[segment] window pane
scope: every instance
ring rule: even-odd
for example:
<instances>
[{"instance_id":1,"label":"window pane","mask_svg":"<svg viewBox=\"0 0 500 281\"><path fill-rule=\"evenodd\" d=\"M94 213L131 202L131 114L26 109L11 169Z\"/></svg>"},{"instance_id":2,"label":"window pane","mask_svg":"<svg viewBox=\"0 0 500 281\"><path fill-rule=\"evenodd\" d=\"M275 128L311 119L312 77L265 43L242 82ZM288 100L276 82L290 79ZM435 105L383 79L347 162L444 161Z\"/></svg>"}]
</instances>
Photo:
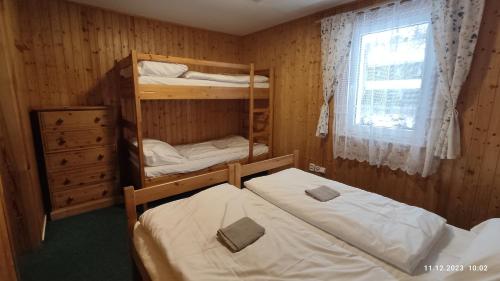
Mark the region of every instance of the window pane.
<instances>
[{"instance_id":1,"label":"window pane","mask_svg":"<svg viewBox=\"0 0 500 281\"><path fill-rule=\"evenodd\" d=\"M408 26L362 35L361 40L360 60L356 96L356 114L355 121L357 125L410 130L414 130L422 93L422 81L424 69L428 23Z\"/></svg>"}]
</instances>

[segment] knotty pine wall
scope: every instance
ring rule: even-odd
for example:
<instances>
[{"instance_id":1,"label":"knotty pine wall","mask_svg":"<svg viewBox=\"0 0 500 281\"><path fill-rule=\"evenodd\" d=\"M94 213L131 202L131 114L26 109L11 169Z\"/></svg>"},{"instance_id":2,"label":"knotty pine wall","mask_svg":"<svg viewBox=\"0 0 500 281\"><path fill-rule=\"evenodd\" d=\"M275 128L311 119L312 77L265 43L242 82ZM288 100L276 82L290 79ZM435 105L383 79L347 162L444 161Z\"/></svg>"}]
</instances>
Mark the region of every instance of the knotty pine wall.
<instances>
[{"instance_id":1,"label":"knotty pine wall","mask_svg":"<svg viewBox=\"0 0 500 281\"><path fill-rule=\"evenodd\" d=\"M276 154L288 153L297 148L301 150L303 167L310 162L326 166L328 177L440 213L449 219L450 223L464 227L468 227L486 218L500 215L500 171L497 167L500 147L500 99L496 99L499 69L499 2L488 0L481 33L470 78L461 97L459 107L463 136L463 158L444 162L438 174L425 179L385 168L375 168L364 163L332 159L331 136L323 141L314 136L321 103L320 50L319 25L316 21L323 16L382 2L378 0L359 1L243 37L234 36L129 16L59 0L0 0L3 5L8 2L12 36L6 48L15 55L16 75L9 78L15 87L19 109L8 111L19 115L19 123L12 123L10 113L0 119L0 142L3 154L26 155L22 160L11 156L16 166L2 158L2 170L10 175L11 206L17 210L12 216L21 223L14 236L20 252L35 247L40 223L41 210L37 204L37 183L22 179L35 178L34 163L29 146L20 149L14 145L18 140L31 141L31 134L26 125L27 112L35 106L115 104L117 95L117 74L113 72L114 61L128 55L130 50L231 62L255 62L260 66L275 66L277 71L275 113L274 150ZM234 102L222 103L218 102L208 103L179 101L170 103L150 102L144 106L146 136L160 138L173 143L203 140L228 133L238 133L242 104ZM4 105L4 109L16 107ZM15 126L23 129L15 132Z\"/></svg>"},{"instance_id":2,"label":"knotty pine wall","mask_svg":"<svg viewBox=\"0 0 500 281\"><path fill-rule=\"evenodd\" d=\"M13 0L0 0L0 94L1 98L0 107L0 171L5 199L5 205L7 217L7 227L13 239L12 244L15 253L18 254L34 248L40 244L44 217L39 183L31 134L30 125L27 110L24 109L25 102L24 95L25 91L22 74L23 65L18 58L15 46L15 34L19 33L18 13Z\"/></svg>"},{"instance_id":3,"label":"knotty pine wall","mask_svg":"<svg viewBox=\"0 0 500 281\"><path fill-rule=\"evenodd\" d=\"M244 37L241 42L242 55L245 62L256 61L259 67L270 65L276 66L276 93L274 151L278 154L287 153L298 147L302 153L301 162L304 169L309 162L327 166L327 177L437 212L446 217L451 224L467 228L490 217L500 217L500 101L499 81L500 59L500 1L487 0L477 48L470 75L462 93L458 107L462 133L462 147L463 155L460 159L443 161L439 173L427 178L411 176L399 171L393 171L385 167L379 168L355 161L333 159L331 133L325 141L315 137L316 125L322 100L320 62L320 26L317 21L324 16L355 9L385 1L359 1L290 22Z\"/></svg>"},{"instance_id":4,"label":"knotty pine wall","mask_svg":"<svg viewBox=\"0 0 500 281\"><path fill-rule=\"evenodd\" d=\"M118 90L118 75L113 68L115 61L127 56L132 49L142 52L230 62L238 62L240 58L239 47L239 37L120 14L60 0L0 0L2 7L1 19L7 21L11 36L5 41L9 58L16 66L15 73L7 80L16 88L12 97L19 99L7 105L2 95L3 124L0 128L0 148L3 155L11 155L12 161L21 161L13 155L26 155L26 162L19 162L20 169L5 161L1 164L3 174L12 176L4 180L9 191L11 211L10 216L15 223L14 235L17 252L24 252L37 246L40 240L42 211L36 170L28 112L33 108L66 105L116 105ZM146 137L161 138L174 144L202 140L232 134L239 134L242 128L242 103L233 101L201 103L197 101L175 101L171 102L146 102L143 107ZM20 151L16 145L22 135L28 146L26 151ZM35 182L27 183L25 179L28 173ZM23 212L25 205L31 212ZM11 112L18 114L21 118L14 117ZM19 131L11 132L19 126ZM29 221L35 217L37 222Z\"/></svg>"},{"instance_id":5,"label":"knotty pine wall","mask_svg":"<svg viewBox=\"0 0 500 281\"><path fill-rule=\"evenodd\" d=\"M17 48L22 53L28 87L29 107L39 107L57 105L116 104L118 89L118 75L113 68L115 61L127 56L132 49L142 52L230 62L239 62L238 37L215 32L206 31L122 14L59 0L18 0L19 5L21 32L17 39ZM150 101L143 104L145 136L163 139L174 144L204 140L229 134L240 133L241 103L233 101L211 103L205 108L197 101L169 102ZM209 130L211 122L219 125L217 130ZM206 118L213 111L225 113L216 115ZM200 124L207 125L200 129Z\"/></svg>"}]
</instances>

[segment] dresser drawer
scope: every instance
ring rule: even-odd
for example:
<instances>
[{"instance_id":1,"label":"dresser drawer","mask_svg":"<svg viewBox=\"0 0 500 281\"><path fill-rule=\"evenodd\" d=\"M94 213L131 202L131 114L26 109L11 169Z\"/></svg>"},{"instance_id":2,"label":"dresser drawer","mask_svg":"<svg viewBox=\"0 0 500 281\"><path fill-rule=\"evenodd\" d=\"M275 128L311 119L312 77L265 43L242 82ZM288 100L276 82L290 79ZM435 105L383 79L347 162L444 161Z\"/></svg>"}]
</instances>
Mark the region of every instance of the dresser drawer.
<instances>
[{"instance_id":1,"label":"dresser drawer","mask_svg":"<svg viewBox=\"0 0 500 281\"><path fill-rule=\"evenodd\" d=\"M88 110L74 111L68 110L66 111L60 111L40 112L40 120L42 129L64 129L78 127L108 126L113 126L113 120L110 110Z\"/></svg>"},{"instance_id":2,"label":"dresser drawer","mask_svg":"<svg viewBox=\"0 0 500 281\"><path fill-rule=\"evenodd\" d=\"M99 147L88 149L73 151L54 153L48 154L46 157L46 165L48 171L64 170L65 169L88 165L113 162L116 158L116 150L114 146L109 146L105 147Z\"/></svg>"},{"instance_id":3,"label":"dresser drawer","mask_svg":"<svg viewBox=\"0 0 500 281\"><path fill-rule=\"evenodd\" d=\"M115 188L115 183L111 181L112 182L105 182L101 183L64 191L55 192L52 194L53 206L54 209L58 209L100 199L110 197L117 195L118 191L116 187Z\"/></svg>"},{"instance_id":4,"label":"dresser drawer","mask_svg":"<svg viewBox=\"0 0 500 281\"><path fill-rule=\"evenodd\" d=\"M63 131L45 132L43 137L44 139L44 144L46 152L58 151L62 150L84 148L112 144L115 142L114 135L114 129L106 128L97 128L99 129L94 129L70 131Z\"/></svg>"},{"instance_id":5,"label":"dresser drawer","mask_svg":"<svg viewBox=\"0 0 500 281\"><path fill-rule=\"evenodd\" d=\"M114 165L101 165L101 166L86 168L80 168L66 171L62 172L48 172L48 180L51 191L61 190L74 188L80 186L103 181L114 180L116 177L116 170Z\"/></svg>"}]
</instances>

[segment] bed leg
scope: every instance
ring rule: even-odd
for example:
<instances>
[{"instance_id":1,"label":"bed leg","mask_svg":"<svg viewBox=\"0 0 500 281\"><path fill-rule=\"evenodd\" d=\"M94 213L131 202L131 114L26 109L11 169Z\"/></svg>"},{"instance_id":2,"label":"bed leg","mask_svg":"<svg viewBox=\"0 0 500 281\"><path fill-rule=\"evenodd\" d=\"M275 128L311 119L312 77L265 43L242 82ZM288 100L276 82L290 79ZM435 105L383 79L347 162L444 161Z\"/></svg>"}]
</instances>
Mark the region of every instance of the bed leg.
<instances>
[{"instance_id":1,"label":"bed leg","mask_svg":"<svg viewBox=\"0 0 500 281\"><path fill-rule=\"evenodd\" d=\"M234 179L235 183L234 185L239 188L241 188L241 165L240 163L236 163L234 166Z\"/></svg>"}]
</instances>

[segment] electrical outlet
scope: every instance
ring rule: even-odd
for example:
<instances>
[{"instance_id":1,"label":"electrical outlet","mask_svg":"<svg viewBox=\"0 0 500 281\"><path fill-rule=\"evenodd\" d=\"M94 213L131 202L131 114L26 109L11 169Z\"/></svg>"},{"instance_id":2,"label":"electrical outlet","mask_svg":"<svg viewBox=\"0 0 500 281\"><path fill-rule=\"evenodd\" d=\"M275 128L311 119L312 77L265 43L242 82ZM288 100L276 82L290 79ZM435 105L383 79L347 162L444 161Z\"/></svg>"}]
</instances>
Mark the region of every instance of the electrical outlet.
<instances>
[{"instance_id":1,"label":"electrical outlet","mask_svg":"<svg viewBox=\"0 0 500 281\"><path fill-rule=\"evenodd\" d=\"M319 173L325 174L326 170L326 168L324 167L318 166L320 165L315 165L314 170L314 172Z\"/></svg>"},{"instance_id":2,"label":"electrical outlet","mask_svg":"<svg viewBox=\"0 0 500 281\"><path fill-rule=\"evenodd\" d=\"M314 172L316 167L317 166L313 163L310 163L309 166L309 171L310 171Z\"/></svg>"}]
</instances>

